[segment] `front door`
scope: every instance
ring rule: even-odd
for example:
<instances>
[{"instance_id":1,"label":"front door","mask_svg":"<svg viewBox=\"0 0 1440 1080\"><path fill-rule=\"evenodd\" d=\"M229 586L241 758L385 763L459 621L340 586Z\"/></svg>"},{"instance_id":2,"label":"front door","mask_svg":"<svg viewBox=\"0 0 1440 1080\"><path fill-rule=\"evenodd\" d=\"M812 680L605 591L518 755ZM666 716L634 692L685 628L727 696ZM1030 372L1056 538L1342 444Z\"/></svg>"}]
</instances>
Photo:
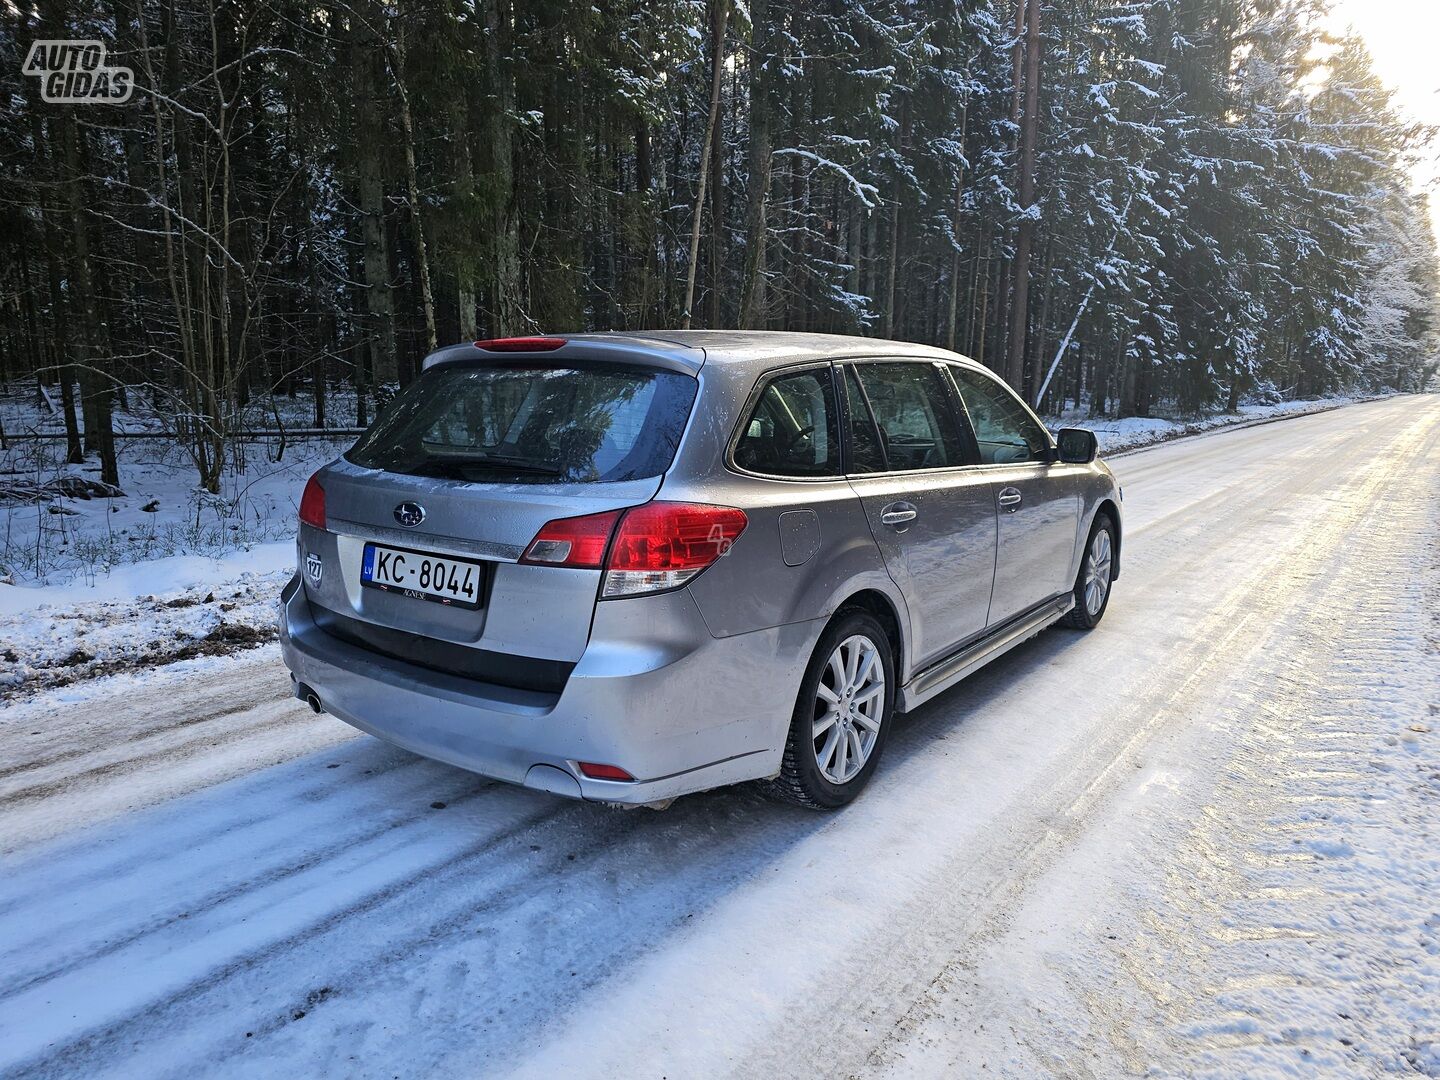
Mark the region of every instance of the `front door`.
<instances>
[{"instance_id":1,"label":"front door","mask_svg":"<svg viewBox=\"0 0 1440 1080\"><path fill-rule=\"evenodd\" d=\"M910 675L985 630L996 557L996 511L989 478L972 465L973 453L942 368L930 362L876 361L842 365L850 439L849 480L861 498L871 530L891 576L905 596L910 616Z\"/></svg>"},{"instance_id":2,"label":"front door","mask_svg":"<svg viewBox=\"0 0 1440 1080\"><path fill-rule=\"evenodd\" d=\"M998 550L989 625L996 626L1057 595L1071 590L1080 508L1077 475L1081 467L1055 462L1051 439L1041 424L1007 387L983 372L958 365L950 365L978 444L982 472L989 479L998 515Z\"/></svg>"}]
</instances>

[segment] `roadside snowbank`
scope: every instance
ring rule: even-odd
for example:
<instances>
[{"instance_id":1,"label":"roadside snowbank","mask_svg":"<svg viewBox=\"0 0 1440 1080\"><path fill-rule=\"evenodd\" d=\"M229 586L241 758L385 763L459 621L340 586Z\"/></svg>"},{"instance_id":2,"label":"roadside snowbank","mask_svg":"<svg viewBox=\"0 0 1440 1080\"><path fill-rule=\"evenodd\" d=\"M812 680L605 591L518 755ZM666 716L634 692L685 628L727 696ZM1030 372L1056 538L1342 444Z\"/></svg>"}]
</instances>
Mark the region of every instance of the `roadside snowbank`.
<instances>
[{"instance_id":1,"label":"roadside snowbank","mask_svg":"<svg viewBox=\"0 0 1440 1080\"><path fill-rule=\"evenodd\" d=\"M1075 410L1045 419L1052 430L1064 427L1077 427L1095 431L1102 454L1115 454L1178 438L1266 421L1319 412L1371 399L1347 396L1337 396L1320 399L1263 404L1241 405L1236 414L1224 413L1190 419L1175 419L1156 417L1131 417L1120 419L1089 417Z\"/></svg>"},{"instance_id":2,"label":"roadside snowbank","mask_svg":"<svg viewBox=\"0 0 1440 1080\"><path fill-rule=\"evenodd\" d=\"M80 584L31 589L0 588L0 701L120 670L234 652L275 640L276 596L293 571L294 542L286 541L257 546L219 559L181 556L121 567L91 586Z\"/></svg>"}]
</instances>

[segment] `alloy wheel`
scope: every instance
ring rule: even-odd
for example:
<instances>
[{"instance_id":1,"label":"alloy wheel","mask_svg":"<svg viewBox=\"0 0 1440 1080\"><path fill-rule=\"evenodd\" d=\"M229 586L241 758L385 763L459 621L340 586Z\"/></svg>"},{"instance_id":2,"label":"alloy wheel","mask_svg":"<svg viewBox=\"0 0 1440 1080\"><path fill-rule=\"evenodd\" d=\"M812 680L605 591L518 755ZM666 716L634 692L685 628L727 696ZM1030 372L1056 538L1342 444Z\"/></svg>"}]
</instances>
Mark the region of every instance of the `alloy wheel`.
<instances>
[{"instance_id":1,"label":"alloy wheel","mask_svg":"<svg viewBox=\"0 0 1440 1080\"><path fill-rule=\"evenodd\" d=\"M812 745L821 774L831 783L839 785L849 782L861 771L870 757L880 732L885 704L885 669L876 646L867 636L856 634L842 640L831 653L816 689Z\"/></svg>"},{"instance_id":2,"label":"alloy wheel","mask_svg":"<svg viewBox=\"0 0 1440 1080\"><path fill-rule=\"evenodd\" d=\"M1112 543L1109 529L1099 527L1092 538L1086 560L1084 593L1087 611L1092 617L1098 615L1103 606L1110 587L1112 552Z\"/></svg>"}]
</instances>

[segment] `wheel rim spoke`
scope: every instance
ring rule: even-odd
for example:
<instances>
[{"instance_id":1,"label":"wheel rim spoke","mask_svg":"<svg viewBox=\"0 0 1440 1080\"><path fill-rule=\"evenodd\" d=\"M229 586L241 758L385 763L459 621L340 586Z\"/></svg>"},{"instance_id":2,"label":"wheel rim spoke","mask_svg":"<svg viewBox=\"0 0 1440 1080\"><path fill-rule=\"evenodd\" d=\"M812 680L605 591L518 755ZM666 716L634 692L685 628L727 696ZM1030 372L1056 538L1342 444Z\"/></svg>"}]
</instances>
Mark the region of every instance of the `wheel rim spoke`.
<instances>
[{"instance_id":1,"label":"wheel rim spoke","mask_svg":"<svg viewBox=\"0 0 1440 1080\"><path fill-rule=\"evenodd\" d=\"M872 649L866 649L859 664L854 678L851 682L851 687L858 691L866 682L877 659L877 653Z\"/></svg>"},{"instance_id":2,"label":"wheel rim spoke","mask_svg":"<svg viewBox=\"0 0 1440 1080\"><path fill-rule=\"evenodd\" d=\"M865 713L857 713L855 720L858 725L873 733L878 733L880 725L878 721Z\"/></svg>"}]
</instances>

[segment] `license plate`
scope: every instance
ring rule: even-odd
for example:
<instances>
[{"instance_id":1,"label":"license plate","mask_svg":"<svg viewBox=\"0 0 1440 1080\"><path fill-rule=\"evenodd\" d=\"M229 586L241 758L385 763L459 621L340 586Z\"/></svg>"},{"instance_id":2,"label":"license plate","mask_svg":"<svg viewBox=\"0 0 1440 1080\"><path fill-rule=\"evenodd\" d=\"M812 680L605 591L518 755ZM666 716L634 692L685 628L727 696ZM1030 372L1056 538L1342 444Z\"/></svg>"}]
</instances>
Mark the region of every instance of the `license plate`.
<instances>
[{"instance_id":1,"label":"license plate","mask_svg":"<svg viewBox=\"0 0 1440 1080\"><path fill-rule=\"evenodd\" d=\"M414 550L396 548L368 542L364 547L361 571L362 585L419 599L467 609L480 608L483 563Z\"/></svg>"}]
</instances>

